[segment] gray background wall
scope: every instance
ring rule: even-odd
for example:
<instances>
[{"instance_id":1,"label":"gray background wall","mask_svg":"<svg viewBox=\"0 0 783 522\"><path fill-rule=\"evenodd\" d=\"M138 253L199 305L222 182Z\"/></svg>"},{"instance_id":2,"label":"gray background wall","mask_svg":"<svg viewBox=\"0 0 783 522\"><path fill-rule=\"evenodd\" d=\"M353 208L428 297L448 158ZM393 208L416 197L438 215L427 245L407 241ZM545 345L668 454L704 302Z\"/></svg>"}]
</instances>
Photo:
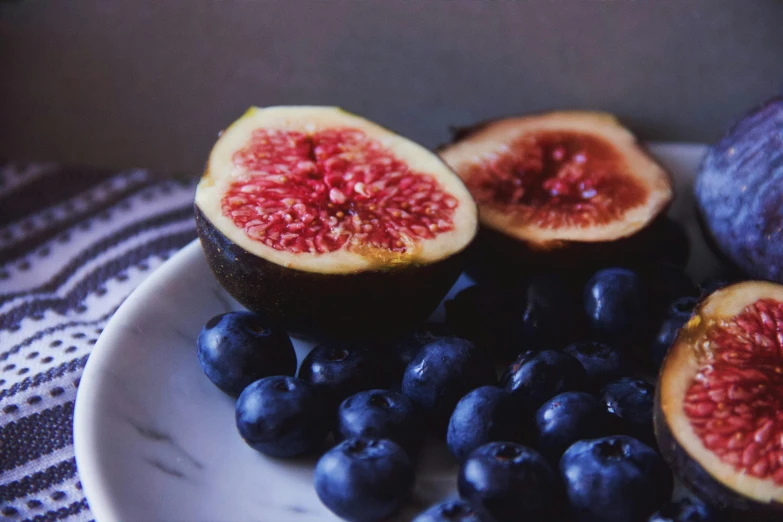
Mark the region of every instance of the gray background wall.
<instances>
[{"instance_id":1,"label":"gray background wall","mask_svg":"<svg viewBox=\"0 0 783 522\"><path fill-rule=\"evenodd\" d=\"M713 141L728 123L756 102L783 90L783 2L776 0L655 0L417 0L27 0L0 4L0 158L48 159L115 167L146 166L169 171L198 172L218 131L252 104L337 104L378 121L431 147L448 137L447 127L505 114L559 108L587 107L614 111L646 139Z\"/></svg>"}]
</instances>

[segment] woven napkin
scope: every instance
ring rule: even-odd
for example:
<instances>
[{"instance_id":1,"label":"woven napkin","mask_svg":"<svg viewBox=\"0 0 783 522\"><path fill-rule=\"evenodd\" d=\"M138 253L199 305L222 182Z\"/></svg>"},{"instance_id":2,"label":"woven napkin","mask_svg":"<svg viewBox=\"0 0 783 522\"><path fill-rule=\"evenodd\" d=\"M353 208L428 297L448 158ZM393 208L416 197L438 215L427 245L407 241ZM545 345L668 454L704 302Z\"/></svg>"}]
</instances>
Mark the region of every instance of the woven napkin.
<instances>
[{"instance_id":1,"label":"woven napkin","mask_svg":"<svg viewBox=\"0 0 783 522\"><path fill-rule=\"evenodd\" d=\"M43 521L92 519L78 476L73 449L72 420L79 379L98 336L119 305L158 266L195 237L192 209L194 183L186 181L164 180L144 170L130 170L117 173L44 164L0 163L0 513L5 519Z\"/></svg>"}]
</instances>

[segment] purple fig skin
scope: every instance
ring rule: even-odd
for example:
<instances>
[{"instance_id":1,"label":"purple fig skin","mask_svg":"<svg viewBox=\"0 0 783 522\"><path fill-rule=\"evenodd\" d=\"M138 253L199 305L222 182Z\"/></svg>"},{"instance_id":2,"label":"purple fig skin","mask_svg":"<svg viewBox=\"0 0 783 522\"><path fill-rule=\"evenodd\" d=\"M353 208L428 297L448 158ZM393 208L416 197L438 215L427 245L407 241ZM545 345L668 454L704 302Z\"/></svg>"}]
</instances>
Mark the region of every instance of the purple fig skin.
<instances>
[{"instance_id":1,"label":"purple fig skin","mask_svg":"<svg viewBox=\"0 0 783 522\"><path fill-rule=\"evenodd\" d=\"M695 194L700 219L709 243L717 249L720 256L750 277L783 283L783 96L777 96L760 105L736 124L717 144L710 148L702 163L695 185Z\"/></svg>"}]
</instances>

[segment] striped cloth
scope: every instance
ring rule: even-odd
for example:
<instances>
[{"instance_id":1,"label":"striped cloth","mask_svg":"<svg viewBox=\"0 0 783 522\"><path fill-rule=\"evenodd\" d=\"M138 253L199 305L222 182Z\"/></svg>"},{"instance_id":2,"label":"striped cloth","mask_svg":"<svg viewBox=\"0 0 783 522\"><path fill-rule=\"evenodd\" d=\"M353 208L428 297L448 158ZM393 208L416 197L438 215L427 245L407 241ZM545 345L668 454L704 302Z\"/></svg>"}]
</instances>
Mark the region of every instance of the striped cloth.
<instances>
[{"instance_id":1,"label":"striped cloth","mask_svg":"<svg viewBox=\"0 0 783 522\"><path fill-rule=\"evenodd\" d=\"M192 209L194 183L160 178L140 169L111 174L93 169L66 168L49 164L20 164L0 163L0 515L11 520L51 521L92 519L80 485L74 458L72 427L74 403L79 380L92 348L111 315L134 288L171 255L195 237Z\"/></svg>"}]
</instances>

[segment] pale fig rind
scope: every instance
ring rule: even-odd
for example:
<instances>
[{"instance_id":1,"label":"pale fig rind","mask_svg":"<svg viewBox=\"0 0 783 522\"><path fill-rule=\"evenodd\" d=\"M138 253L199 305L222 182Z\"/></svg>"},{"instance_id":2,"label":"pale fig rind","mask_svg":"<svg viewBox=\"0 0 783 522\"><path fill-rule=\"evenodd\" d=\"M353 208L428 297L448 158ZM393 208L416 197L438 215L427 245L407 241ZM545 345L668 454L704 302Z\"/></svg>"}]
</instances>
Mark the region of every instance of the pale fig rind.
<instances>
[{"instance_id":1,"label":"pale fig rind","mask_svg":"<svg viewBox=\"0 0 783 522\"><path fill-rule=\"evenodd\" d=\"M616 154L622 176L627 176L645 192L641 203L625 210L620 217L601 223L578 224L570 226L541 226L536 223L521 222L510 209L479 200L481 230L468 255L468 272L479 280L503 284L525 276L528 272L579 271L587 273L607 264L629 264L659 260L685 265L688 255L687 239L680 229L674 230L668 224L665 213L674 195L670 176L646 151L633 135L610 114L585 111L565 111L506 118L484 122L469 128L456 129L453 142L439 148L439 155L469 184L475 168L501 157L523 137L551 133L572 133L597 139Z\"/></svg>"},{"instance_id":2,"label":"pale fig rind","mask_svg":"<svg viewBox=\"0 0 783 522\"><path fill-rule=\"evenodd\" d=\"M708 362L706 356L712 346L704 340L711 328L721 326L760 300L783 302L783 286L764 281L747 281L725 287L708 296L695 310L691 319L680 331L665 359L660 372L656 389L654 416L655 433L661 453L678 478L700 498L733 519L744 520L780 520L783 516L783 487L774 482L771 476L757 478L726 462L706 446L696 431L685 409L686 397L695 377Z\"/></svg>"},{"instance_id":3,"label":"pale fig rind","mask_svg":"<svg viewBox=\"0 0 783 522\"><path fill-rule=\"evenodd\" d=\"M387 335L413 329L427 318L459 276L464 266L464 252L476 234L478 223L476 206L461 180L436 156L422 147L371 122L332 107L273 107L262 109L253 108L224 132L213 149L195 197L195 211L197 230L209 265L219 283L241 304L296 334L336 339L381 338ZM251 192L270 185L267 179L273 175L280 179L273 195L286 190L286 181L277 174L249 170L236 162L236 151L242 150L259 131L276 136L340 134L359 132L396 159L404 162L415 176L429 176L428 186L433 186L458 202L452 207L450 227L424 237L407 237L401 252L355 241L329 250L290 251L278 244L274 248L252 236L227 213L225 194L248 179L263 179ZM265 207L255 204L245 207L258 213L258 222L262 223L267 216ZM306 182L318 183L320 173L308 170ZM331 202L312 197L307 204L324 205ZM309 192L298 191L293 196L308 198ZM291 196L280 196L282 202L290 206ZM329 233L328 225L322 218L324 232ZM335 213L340 207L330 207L329 212ZM361 194L365 198L374 196L370 192ZM340 216L349 215L353 206Z\"/></svg>"}]
</instances>

